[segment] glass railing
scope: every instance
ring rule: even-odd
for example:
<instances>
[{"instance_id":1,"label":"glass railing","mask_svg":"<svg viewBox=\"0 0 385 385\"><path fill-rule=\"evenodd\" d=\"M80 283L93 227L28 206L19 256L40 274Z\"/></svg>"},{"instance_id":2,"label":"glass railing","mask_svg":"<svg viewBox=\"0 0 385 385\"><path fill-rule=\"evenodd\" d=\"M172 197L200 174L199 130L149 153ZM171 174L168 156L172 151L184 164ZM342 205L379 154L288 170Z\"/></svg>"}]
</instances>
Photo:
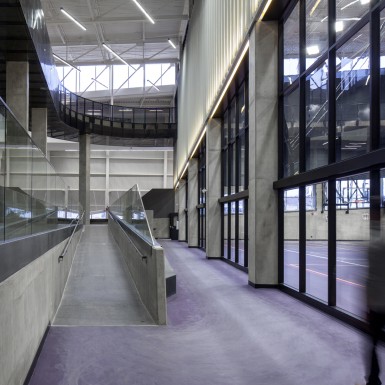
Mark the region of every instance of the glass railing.
<instances>
[{"instance_id":1,"label":"glass railing","mask_svg":"<svg viewBox=\"0 0 385 385\"><path fill-rule=\"evenodd\" d=\"M64 180L57 175L53 167L42 152L34 143L24 128L20 125L2 99L0 97L0 242L6 241L20 237L47 231L67 226L79 216L80 208L79 201L74 199L72 193L70 199Z\"/></svg>"},{"instance_id":2,"label":"glass railing","mask_svg":"<svg viewBox=\"0 0 385 385\"><path fill-rule=\"evenodd\" d=\"M133 231L153 246L156 244L149 225L138 185L135 185L128 191L111 205L109 208L110 213L118 218Z\"/></svg>"}]
</instances>

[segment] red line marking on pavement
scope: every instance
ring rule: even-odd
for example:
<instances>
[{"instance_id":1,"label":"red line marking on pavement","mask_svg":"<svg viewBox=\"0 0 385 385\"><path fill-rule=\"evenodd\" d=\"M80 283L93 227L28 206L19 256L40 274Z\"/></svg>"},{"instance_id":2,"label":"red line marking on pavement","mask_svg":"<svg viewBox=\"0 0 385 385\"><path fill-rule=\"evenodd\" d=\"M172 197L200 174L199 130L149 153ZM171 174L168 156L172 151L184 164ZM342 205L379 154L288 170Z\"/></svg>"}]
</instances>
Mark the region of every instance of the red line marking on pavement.
<instances>
[{"instance_id":1,"label":"red line marking on pavement","mask_svg":"<svg viewBox=\"0 0 385 385\"><path fill-rule=\"evenodd\" d=\"M337 277L337 281L343 282L348 284L350 285L357 286L363 288L365 288L365 286L354 282L342 279ZM322 275L320 276L328 277L328 275L324 273L319 272L311 269L306 269L306 271L308 271L317 275ZM295 268L299 268L299 266L294 264L289 264L289 266L291 266Z\"/></svg>"}]
</instances>

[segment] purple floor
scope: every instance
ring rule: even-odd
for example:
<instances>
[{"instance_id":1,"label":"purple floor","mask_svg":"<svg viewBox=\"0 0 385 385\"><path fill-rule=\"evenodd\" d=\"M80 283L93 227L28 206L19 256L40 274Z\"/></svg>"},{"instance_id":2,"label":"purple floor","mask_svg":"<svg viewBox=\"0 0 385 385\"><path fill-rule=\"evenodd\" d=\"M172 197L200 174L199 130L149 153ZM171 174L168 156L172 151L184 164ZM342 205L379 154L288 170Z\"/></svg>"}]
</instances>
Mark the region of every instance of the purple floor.
<instances>
[{"instance_id":1,"label":"purple floor","mask_svg":"<svg viewBox=\"0 0 385 385\"><path fill-rule=\"evenodd\" d=\"M29 385L193 385L244 385L303 385L362 384L364 373L363 353L366 337L355 330L274 289L254 289L247 285L247 275L222 261L206 260L203 252L197 249L188 249L185 244L174 241L163 241L162 245L177 276L177 294L168 300L168 326L74 327L51 327L31 381ZM385 352L381 346L381 362L385 363Z\"/></svg>"}]
</instances>

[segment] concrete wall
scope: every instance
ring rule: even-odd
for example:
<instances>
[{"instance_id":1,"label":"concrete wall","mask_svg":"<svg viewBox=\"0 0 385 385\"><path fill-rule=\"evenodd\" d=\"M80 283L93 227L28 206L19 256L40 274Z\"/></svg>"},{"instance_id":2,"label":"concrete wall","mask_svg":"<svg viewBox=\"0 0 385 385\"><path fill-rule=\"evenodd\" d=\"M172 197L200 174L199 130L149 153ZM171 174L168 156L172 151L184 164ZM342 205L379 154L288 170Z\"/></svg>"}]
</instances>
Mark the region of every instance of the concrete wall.
<instances>
[{"instance_id":1,"label":"concrete wall","mask_svg":"<svg viewBox=\"0 0 385 385\"><path fill-rule=\"evenodd\" d=\"M170 238L170 230L169 228L170 224L170 220L167 216L167 218L156 218L155 219L153 210L146 210L146 213L150 228L154 237L158 239L166 239Z\"/></svg>"},{"instance_id":2,"label":"concrete wall","mask_svg":"<svg viewBox=\"0 0 385 385\"><path fill-rule=\"evenodd\" d=\"M362 209L358 210L350 210L348 215L345 210L337 210L337 240L369 240L370 234L369 209ZM328 212L321 213L320 211L308 211L306 217L306 237L310 240L328 240L328 225L327 221L328 217ZM298 212L286 212L284 216L284 237L288 240L297 240L299 232L299 217Z\"/></svg>"},{"instance_id":3,"label":"concrete wall","mask_svg":"<svg viewBox=\"0 0 385 385\"><path fill-rule=\"evenodd\" d=\"M139 251L130 238L118 223L110 217L108 221L109 228L121 251L142 301L157 324L163 325L167 323L166 294L165 265L165 260L163 250L160 246L154 246L152 247L136 237L135 242L143 243L143 250Z\"/></svg>"},{"instance_id":4,"label":"concrete wall","mask_svg":"<svg viewBox=\"0 0 385 385\"><path fill-rule=\"evenodd\" d=\"M66 244L67 240L62 242L28 265L11 276L0 284L0 385L18 385L24 382L46 329L53 319L61 299L78 242L82 231L78 231L74 236L67 253L62 262L58 264L58 259Z\"/></svg>"}]
</instances>

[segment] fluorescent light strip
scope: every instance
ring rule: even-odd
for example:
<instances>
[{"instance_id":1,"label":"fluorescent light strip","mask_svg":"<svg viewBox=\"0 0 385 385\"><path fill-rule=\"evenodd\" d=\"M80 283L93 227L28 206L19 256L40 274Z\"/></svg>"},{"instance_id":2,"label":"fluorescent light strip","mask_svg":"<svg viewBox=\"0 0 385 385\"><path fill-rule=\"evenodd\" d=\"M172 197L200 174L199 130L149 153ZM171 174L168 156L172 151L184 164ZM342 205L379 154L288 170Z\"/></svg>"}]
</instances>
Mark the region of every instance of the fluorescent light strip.
<instances>
[{"instance_id":1,"label":"fluorescent light strip","mask_svg":"<svg viewBox=\"0 0 385 385\"><path fill-rule=\"evenodd\" d=\"M187 170L189 165L189 161L188 161L185 166L181 175L181 179Z\"/></svg>"},{"instance_id":2,"label":"fluorescent light strip","mask_svg":"<svg viewBox=\"0 0 385 385\"><path fill-rule=\"evenodd\" d=\"M80 72L82 71L78 68L72 65L60 57L55 54L53 54L53 57L58 60L65 64L66 65L73 68L74 69Z\"/></svg>"},{"instance_id":3,"label":"fluorescent light strip","mask_svg":"<svg viewBox=\"0 0 385 385\"><path fill-rule=\"evenodd\" d=\"M210 118L213 118L214 115L219 106L231 83L244 57L248 50L249 46L249 42L248 40L237 63L233 70L231 75L228 81L227 82L225 87L217 103L214 108Z\"/></svg>"},{"instance_id":4,"label":"fluorescent light strip","mask_svg":"<svg viewBox=\"0 0 385 385\"><path fill-rule=\"evenodd\" d=\"M365 85L366 86L367 86L370 79L370 75L368 75Z\"/></svg>"},{"instance_id":5,"label":"fluorescent light strip","mask_svg":"<svg viewBox=\"0 0 385 385\"><path fill-rule=\"evenodd\" d=\"M161 91L160 90L154 83L149 80L147 80L157 91Z\"/></svg>"},{"instance_id":6,"label":"fluorescent light strip","mask_svg":"<svg viewBox=\"0 0 385 385\"><path fill-rule=\"evenodd\" d=\"M60 9L63 14L65 15L77 25L83 30L86 31L86 28L72 16L66 11L61 7Z\"/></svg>"},{"instance_id":7,"label":"fluorescent light strip","mask_svg":"<svg viewBox=\"0 0 385 385\"><path fill-rule=\"evenodd\" d=\"M152 24L155 24L155 22L151 17L139 3L137 0L132 0L138 7L142 12L148 19Z\"/></svg>"},{"instance_id":8,"label":"fluorescent light strip","mask_svg":"<svg viewBox=\"0 0 385 385\"><path fill-rule=\"evenodd\" d=\"M259 21L261 21L265 15L272 2L272 0L267 0L267 1L262 13L259 18Z\"/></svg>"},{"instance_id":9,"label":"fluorescent light strip","mask_svg":"<svg viewBox=\"0 0 385 385\"><path fill-rule=\"evenodd\" d=\"M200 136L198 141L197 142L193 151L190 156L190 160L193 157L198 148L201 143L202 139L203 139L205 134L207 130L207 126L206 125Z\"/></svg>"},{"instance_id":10,"label":"fluorescent light strip","mask_svg":"<svg viewBox=\"0 0 385 385\"><path fill-rule=\"evenodd\" d=\"M175 49L176 49L176 45L173 43L171 39L168 39L169 44Z\"/></svg>"},{"instance_id":11,"label":"fluorescent light strip","mask_svg":"<svg viewBox=\"0 0 385 385\"><path fill-rule=\"evenodd\" d=\"M317 0L317 1L311 10L310 15L311 17L312 15L318 6L320 4L321 0Z\"/></svg>"},{"instance_id":12,"label":"fluorescent light strip","mask_svg":"<svg viewBox=\"0 0 385 385\"><path fill-rule=\"evenodd\" d=\"M340 9L343 10L358 2L360 0L356 0L354 1L353 1L349 3Z\"/></svg>"},{"instance_id":13,"label":"fluorescent light strip","mask_svg":"<svg viewBox=\"0 0 385 385\"><path fill-rule=\"evenodd\" d=\"M118 59L126 65L134 69L135 71L135 68L128 63L118 54L114 51L108 46L104 43L102 43L102 46L112 54Z\"/></svg>"}]
</instances>

